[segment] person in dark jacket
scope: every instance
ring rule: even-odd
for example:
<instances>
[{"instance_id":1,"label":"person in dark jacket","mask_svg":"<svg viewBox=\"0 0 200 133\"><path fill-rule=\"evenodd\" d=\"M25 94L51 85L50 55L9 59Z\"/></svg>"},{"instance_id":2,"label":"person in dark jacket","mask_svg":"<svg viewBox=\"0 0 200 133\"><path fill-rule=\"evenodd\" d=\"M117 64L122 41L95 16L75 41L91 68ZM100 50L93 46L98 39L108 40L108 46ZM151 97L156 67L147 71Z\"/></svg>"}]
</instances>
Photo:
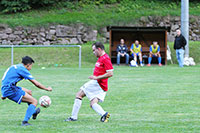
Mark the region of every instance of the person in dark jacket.
<instances>
[{"instance_id":1,"label":"person in dark jacket","mask_svg":"<svg viewBox=\"0 0 200 133\"><path fill-rule=\"evenodd\" d=\"M185 38L181 33L180 29L177 29L176 32L177 34L175 38L174 45L174 49L176 50L176 54L178 62L180 67L183 67L184 61L184 55L185 47L186 43L187 43Z\"/></svg>"},{"instance_id":2,"label":"person in dark jacket","mask_svg":"<svg viewBox=\"0 0 200 133\"><path fill-rule=\"evenodd\" d=\"M128 48L127 47L124 43L124 39L120 39L120 43L117 47L117 65L121 64L120 63L120 58L122 57L126 57L126 63L128 66L129 62L129 54L126 52L128 52Z\"/></svg>"}]
</instances>

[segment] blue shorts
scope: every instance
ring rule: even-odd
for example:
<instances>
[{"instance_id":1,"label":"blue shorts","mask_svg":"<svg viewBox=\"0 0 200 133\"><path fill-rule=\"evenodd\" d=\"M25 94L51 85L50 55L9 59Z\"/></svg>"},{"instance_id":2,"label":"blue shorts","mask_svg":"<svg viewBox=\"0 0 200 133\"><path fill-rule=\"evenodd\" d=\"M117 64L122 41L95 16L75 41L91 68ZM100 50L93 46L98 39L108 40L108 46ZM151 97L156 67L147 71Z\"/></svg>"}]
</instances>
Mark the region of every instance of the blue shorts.
<instances>
[{"instance_id":1,"label":"blue shorts","mask_svg":"<svg viewBox=\"0 0 200 133\"><path fill-rule=\"evenodd\" d=\"M134 59L134 54L132 52L132 56ZM139 56L139 53L136 53L136 56Z\"/></svg>"},{"instance_id":2,"label":"blue shorts","mask_svg":"<svg viewBox=\"0 0 200 133\"><path fill-rule=\"evenodd\" d=\"M157 57L154 53L152 57Z\"/></svg>"},{"instance_id":3,"label":"blue shorts","mask_svg":"<svg viewBox=\"0 0 200 133\"><path fill-rule=\"evenodd\" d=\"M6 94L8 95L7 98L19 104L21 103L22 99L22 98L25 94L25 90L24 92L21 87L15 86L13 86L9 88L9 93Z\"/></svg>"}]
</instances>

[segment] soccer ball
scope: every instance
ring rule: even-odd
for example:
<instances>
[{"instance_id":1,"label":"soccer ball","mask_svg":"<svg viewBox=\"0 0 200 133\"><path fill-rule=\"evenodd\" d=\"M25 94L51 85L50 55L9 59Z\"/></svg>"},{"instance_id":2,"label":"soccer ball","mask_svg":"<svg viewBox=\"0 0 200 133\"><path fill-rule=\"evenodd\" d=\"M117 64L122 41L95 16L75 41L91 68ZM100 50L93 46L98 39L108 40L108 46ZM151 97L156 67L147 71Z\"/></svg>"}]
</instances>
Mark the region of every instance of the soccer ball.
<instances>
[{"instance_id":1,"label":"soccer ball","mask_svg":"<svg viewBox=\"0 0 200 133\"><path fill-rule=\"evenodd\" d=\"M133 60L130 62L130 66L133 67L138 67L138 66L135 60Z\"/></svg>"},{"instance_id":2,"label":"soccer ball","mask_svg":"<svg viewBox=\"0 0 200 133\"><path fill-rule=\"evenodd\" d=\"M46 108L50 106L51 104L51 100L49 96L42 96L41 98L40 96L39 103L41 106Z\"/></svg>"}]
</instances>

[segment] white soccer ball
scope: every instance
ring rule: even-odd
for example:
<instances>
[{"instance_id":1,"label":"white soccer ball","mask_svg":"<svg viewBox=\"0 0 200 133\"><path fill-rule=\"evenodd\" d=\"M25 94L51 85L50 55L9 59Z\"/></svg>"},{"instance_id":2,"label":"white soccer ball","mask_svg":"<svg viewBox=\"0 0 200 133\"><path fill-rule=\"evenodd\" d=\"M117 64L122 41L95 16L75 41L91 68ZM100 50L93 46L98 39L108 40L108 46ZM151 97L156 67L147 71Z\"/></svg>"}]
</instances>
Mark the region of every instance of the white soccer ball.
<instances>
[{"instance_id":1,"label":"white soccer ball","mask_svg":"<svg viewBox=\"0 0 200 133\"><path fill-rule=\"evenodd\" d=\"M40 96L39 103L41 106L46 108L50 106L51 104L51 100L49 96L42 96L41 98Z\"/></svg>"},{"instance_id":2,"label":"white soccer ball","mask_svg":"<svg viewBox=\"0 0 200 133\"><path fill-rule=\"evenodd\" d=\"M138 67L138 66L135 60L133 60L130 62L130 66L133 67Z\"/></svg>"}]
</instances>

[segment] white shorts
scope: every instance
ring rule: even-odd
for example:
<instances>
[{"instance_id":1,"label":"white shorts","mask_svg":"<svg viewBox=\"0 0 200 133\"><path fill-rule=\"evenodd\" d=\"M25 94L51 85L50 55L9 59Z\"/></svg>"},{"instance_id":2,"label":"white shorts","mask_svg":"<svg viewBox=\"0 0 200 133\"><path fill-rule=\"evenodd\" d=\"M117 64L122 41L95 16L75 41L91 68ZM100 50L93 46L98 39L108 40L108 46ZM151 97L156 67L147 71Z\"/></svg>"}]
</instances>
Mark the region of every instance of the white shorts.
<instances>
[{"instance_id":1,"label":"white shorts","mask_svg":"<svg viewBox=\"0 0 200 133\"><path fill-rule=\"evenodd\" d=\"M106 92L104 91L103 90L98 83L97 80L91 80L89 81L83 85L80 89L83 90L87 97L90 101L95 98L97 98L101 101L99 102L103 102L106 95Z\"/></svg>"}]
</instances>

